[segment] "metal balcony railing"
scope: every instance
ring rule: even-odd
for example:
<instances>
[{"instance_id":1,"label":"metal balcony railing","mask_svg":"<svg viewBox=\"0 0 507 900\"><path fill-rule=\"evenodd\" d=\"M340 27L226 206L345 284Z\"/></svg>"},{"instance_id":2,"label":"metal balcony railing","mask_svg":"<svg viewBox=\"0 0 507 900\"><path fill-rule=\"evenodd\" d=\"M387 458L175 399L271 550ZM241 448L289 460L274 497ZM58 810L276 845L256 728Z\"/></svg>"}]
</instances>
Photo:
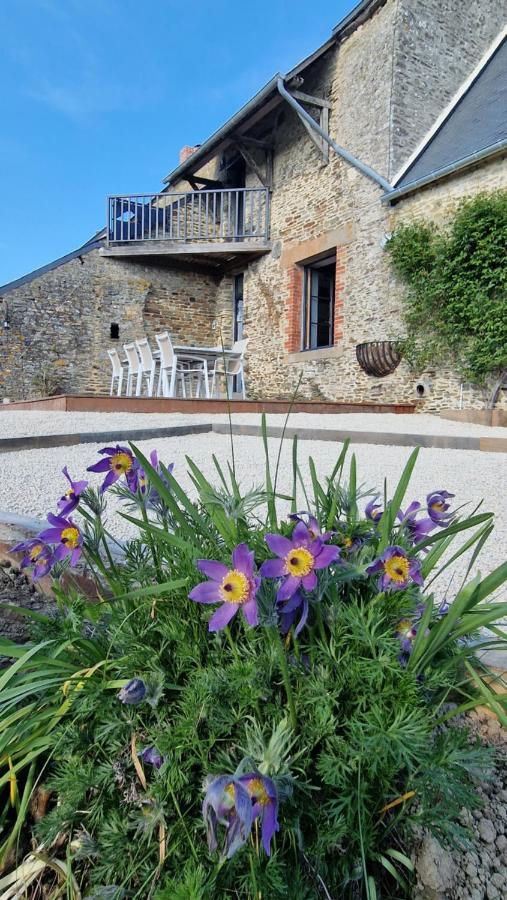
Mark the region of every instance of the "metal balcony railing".
<instances>
[{"instance_id":1,"label":"metal balcony railing","mask_svg":"<svg viewBox=\"0 0 507 900\"><path fill-rule=\"evenodd\" d=\"M223 243L241 241L263 244L267 242L269 230L269 190L265 188L238 188L229 189L153 194L119 195L107 197L107 242L111 245L128 242L161 241L197 243Z\"/></svg>"}]
</instances>

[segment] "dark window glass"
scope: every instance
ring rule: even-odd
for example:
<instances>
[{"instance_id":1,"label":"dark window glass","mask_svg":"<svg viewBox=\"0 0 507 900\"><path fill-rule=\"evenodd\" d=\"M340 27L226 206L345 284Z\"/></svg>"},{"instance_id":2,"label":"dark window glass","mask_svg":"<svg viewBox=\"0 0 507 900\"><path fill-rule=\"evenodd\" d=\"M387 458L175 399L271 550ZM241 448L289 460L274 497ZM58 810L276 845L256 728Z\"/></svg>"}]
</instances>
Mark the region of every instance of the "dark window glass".
<instances>
[{"instance_id":1,"label":"dark window glass","mask_svg":"<svg viewBox=\"0 0 507 900\"><path fill-rule=\"evenodd\" d=\"M333 331L335 280L335 261L327 259L304 267L304 299L303 338L302 345L305 350L333 346Z\"/></svg>"},{"instance_id":2,"label":"dark window glass","mask_svg":"<svg viewBox=\"0 0 507 900\"><path fill-rule=\"evenodd\" d=\"M118 340L119 338L119 325L115 323L111 323L110 326L110 339L113 340Z\"/></svg>"}]
</instances>

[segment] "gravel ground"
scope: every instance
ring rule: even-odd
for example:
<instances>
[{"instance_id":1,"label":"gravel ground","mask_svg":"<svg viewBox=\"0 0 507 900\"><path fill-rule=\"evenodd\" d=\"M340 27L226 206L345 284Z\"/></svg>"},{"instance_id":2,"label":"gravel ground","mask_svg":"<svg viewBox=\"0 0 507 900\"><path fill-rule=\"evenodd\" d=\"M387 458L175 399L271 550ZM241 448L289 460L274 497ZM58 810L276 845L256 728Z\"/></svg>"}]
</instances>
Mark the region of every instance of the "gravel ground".
<instances>
[{"instance_id":1,"label":"gravel ground","mask_svg":"<svg viewBox=\"0 0 507 900\"><path fill-rule=\"evenodd\" d=\"M73 413L53 411L11 411L0 408L0 438L64 433L91 432L95 430L169 427L186 423L223 422L229 420L226 414L215 415L200 413L145 414L141 413ZM345 429L399 433L421 433L425 434L486 437L506 437L506 429L499 427L494 428L465 423L458 423L428 414L407 415L354 413L348 414L321 414L295 413L290 418L291 426ZM233 421L242 424L260 424L260 414L233 413ZM284 424L285 414L269 414L268 423L274 425Z\"/></svg>"},{"instance_id":2,"label":"gravel ground","mask_svg":"<svg viewBox=\"0 0 507 900\"><path fill-rule=\"evenodd\" d=\"M494 512L496 519L496 529L480 556L481 573L485 574L504 561L507 542L507 491L504 455L470 451L422 448L406 500L422 499L432 490L444 488L456 494L456 503L468 503L470 511L484 498L483 509ZM74 479L83 477L86 467L96 461L100 445L87 444L73 447L40 449L0 455L0 510L8 510L24 515L44 518L48 510L53 510L66 484L60 470L67 464ZM216 481L211 456L214 452L222 464L230 455L230 441L227 435L207 434L140 442L139 447L146 453L156 446L163 461L175 463L175 473L191 496L192 486L185 467L185 455L189 454L212 480ZM381 488L386 477L389 491L393 490L411 450L405 447L360 445L353 446L358 464L358 481L368 488ZM256 437L234 436L237 475L244 488L262 485L264 474L264 455L261 439ZM311 452L321 477L330 472L340 449L336 442L314 442L300 444L300 461L305 480L309 483L307 457ZM282 493L291 491L291 442L286 441L282 450L278 487ZM110 529L118 538L130 535L132 526L113 514L118 502L116 498L110 497ZM464 557L440 579L440 593L451 580L451 571L455 572L450 591L459 583L459 576L464 574L466 563ZM271 438L269 445L274 469L280 441ZM90 472L89 478L92 484L100 485L101 477ZM280 512L288 512L288 503L280 501ZM306 503L300 495L299 502L303 509Z\"/></svg>"},{"instance_id":3,"label":"gravel ground","mask_svg":"<svg viewBox=\"0 0 507 900\"><path fill-rule=\"evenodd\" d=\"M472 812L463 809L460 818L461 825L468 830L469 845L461 849L444 847L433 837L427 834L422 841L415 854L416 883L413 894L413 900L502 900L507 896L507 730L501 728L498 721L477 711L464 719L463 723L476 735L495 750L495 767L489 780L479 783L477 789L481 806Z\"/></svg>"}]
</instances>

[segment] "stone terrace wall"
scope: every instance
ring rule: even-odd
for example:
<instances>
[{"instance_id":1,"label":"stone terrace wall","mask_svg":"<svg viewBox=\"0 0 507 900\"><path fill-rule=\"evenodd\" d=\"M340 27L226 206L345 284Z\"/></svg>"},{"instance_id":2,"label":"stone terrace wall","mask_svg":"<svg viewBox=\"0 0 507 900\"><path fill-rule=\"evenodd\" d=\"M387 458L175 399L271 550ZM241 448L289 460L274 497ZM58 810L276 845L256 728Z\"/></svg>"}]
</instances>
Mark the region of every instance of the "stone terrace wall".
<instances>
[{"instance_id":1,"label":"stone terrace wall","mask_svg":"<svg viewBox=\"0 0 507 900\"><path fill-rule=\"evenodd\" d=\"M507 22L507 0L397 0L396 24L394 34L393 81L391 111L393 137L389 173L391 179L419 143L480 60L494 39Z\"/></svg>"},{"instance_id":2,"label":"stone terrace wall","mask_svg":"<svg viewBox=\"0 0 507 900\"><path fill-rule=\"evenodd\" d=\"M127 261L101 257L97 249L3 294L11 328L0 331L0 395L13 399L51 392L101 392L109 389L110 369L106 351L109 346L116 346L120 351L123 343L144 335L152 337L155 332L168 329L176 340L187 343L212 343L218 280L212 276ZM120 337L117 342L110 339L110 323L118 323Z\"/></svg>"}]
</instances>

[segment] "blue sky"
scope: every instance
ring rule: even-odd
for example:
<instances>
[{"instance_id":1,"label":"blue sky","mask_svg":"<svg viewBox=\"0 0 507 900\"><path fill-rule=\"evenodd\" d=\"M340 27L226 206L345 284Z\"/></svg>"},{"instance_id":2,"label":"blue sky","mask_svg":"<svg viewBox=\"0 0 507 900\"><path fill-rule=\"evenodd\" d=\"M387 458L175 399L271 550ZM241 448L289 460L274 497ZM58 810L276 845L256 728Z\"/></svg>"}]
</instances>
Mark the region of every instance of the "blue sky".
<instances>
[{"instance_id":1,"label":"blue sky","mask_svg":"<svg viewBox=\"0 0 507 900\"><path fill-rule=\"evenodd\" d=\"M328 38L334 25L357 4L355 0L257 0L251 4L232 0L66 0L0 0L0 22L3 50L0 58L0 180L3 212L0 230L0 285L78 247L104 224L105 197L109 193L139 193L159 190L163 177L177 164L180 146L202 142L277 71L286 71Z\"/></svg>"}]
</instances>

